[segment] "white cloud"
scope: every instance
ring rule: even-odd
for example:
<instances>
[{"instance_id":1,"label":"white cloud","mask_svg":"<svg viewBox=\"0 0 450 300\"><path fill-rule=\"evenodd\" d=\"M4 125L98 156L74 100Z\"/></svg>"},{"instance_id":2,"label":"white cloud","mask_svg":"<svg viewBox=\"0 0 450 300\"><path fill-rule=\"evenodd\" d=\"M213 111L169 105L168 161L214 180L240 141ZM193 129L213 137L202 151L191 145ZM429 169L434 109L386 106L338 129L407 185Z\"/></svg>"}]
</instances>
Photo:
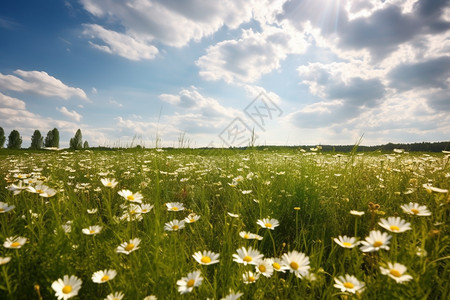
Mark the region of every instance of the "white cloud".
<instances>
[{"instance_id":1,"label":"white cloud","mask_svg":"<svg viewBox=\"0 0 450 300\"><path fill-rule=\"evenodd\" d=\"M20 110L24 110L26 107L25 102L19 99L15 98L5 95L0 92L0 106L12 108Z\"/></svg>"},{"instance_id":2,"label":"white cloud","mask_svg":"<svg viewBox=\"0 0 450 300\"><path fill-rule=\"evenodd\" d=\"M58 79L50 75L43 71L29 71L17 70L13 72L18 76L12 75L5 75L0 72L0 89L21 92L27 92L45 96L62 98L66 100L72 97L78 97L88 101L86 93L81 89L68 86Z\"/></svg>"},{"instance_id":3,"label":"white cloud","mask_svg":"<svg viewBox=\"0 0 450 300\"><path fill-rule=\"evenodd\" d=\"M71 111L66 108L67 107L62 106L62 107L56 109L64 115L78 122L81 120L82 116L80 114L73 110Z\"/></svg>"},{"instance_id":4,"label":"white cloud","mask_svg":"<svg viewBox=\"0 0 450 300\"><path fill-rule=\"evenodd\" d=\"M113 99L110 99L109 102L109 104L119 107L123 107L123 105L117 101Z\"/></svg>"}]
</instances>

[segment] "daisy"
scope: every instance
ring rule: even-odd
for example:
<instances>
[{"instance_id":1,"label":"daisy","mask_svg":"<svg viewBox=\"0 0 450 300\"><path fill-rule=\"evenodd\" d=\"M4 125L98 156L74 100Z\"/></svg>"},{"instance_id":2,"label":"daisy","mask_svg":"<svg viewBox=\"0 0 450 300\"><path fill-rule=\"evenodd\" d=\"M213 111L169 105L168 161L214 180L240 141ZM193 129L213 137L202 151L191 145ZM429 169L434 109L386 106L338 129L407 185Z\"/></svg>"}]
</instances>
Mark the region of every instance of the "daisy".
<instances>
[{"instance_id":1,"label":"daisy","mask_svg":"<svg viewBox=\"0 0 450 300\"><path fill-rule=\"evenodd\" d=\"M64 275L63 279L59 279L53 282L51 286L54 291L56 292L55 295L59 299L64 299L64 300L68 299L77 295L79 290L80 290L82 284L82 280L77 277L73 275L69 276L68 275Z\"/></svg>"},{"instance_id":2,"label":"daisy","mask_svg":"<svg viewBox=\"0 0 450 300\"><path fill-rule=\"evenodd\" d=\"M11 259L11 257L0 257L0 265L3 265L9 263Z\"/></svg>"},{"instance_id":3,"label":"daisy","mask_svg":"<svg viewBox=\"0 0 450 300\"><path fill-rule=\"evenodd\" d=\"M360 211L352 210L351 209L350 214L357 216L361 216L365 214L365 213L364 211Z\"/></svg>"},{"instance_id":4,"label":"daisy","mask_svg":"<svg viewBox=\"0 0 450 300\"><path fill-rule=\"evenodd\" d=\"M203 280L203 277L201 276L201 272L197 270L188 274L186 277L182 277L181 279L177 281L178 289L178 291L182 294L188 293L192 291L194 287L196 287L200 286Z\"/></svg>"},{"instance_id":5,"label":"daisy","mask_svg":"<svg viewBox=\"0 0 450 300\"><path fill-rule=\"evenodd\" d=\"M309 259L308 255L307 257L304 253L302 253L295 250L290 252L289 252L282 255L282 259L283 263L289 267L290 272L293 272L296 276L300 278L303 276L307 275L308 272L310 268L309 263L310 263Z\"/></svg>"},{"instance_id":6,"label":"daisy","mask_svg":"<svg viewBox=\"0 0 450 300\"><path fill-rule=\"evenodd\" d=\"M389 231L393 232L398 233L404 232L408 230L411 230L410 223L403 220L399 217L390 217L386 220L387 219L382 218L378 224L382 227Z\"/></svg>"},{"instance_id":7,"label":"daisy","mask_svg":"<svg viewBox=\"0 0 450 300\"><path fill-rule=\"evenodd\" d=\"M417 203L413 203L411 202L407 205L401 205L402 210L406 213L409 214L419 216L429 216L432 214L431 213L427 208L426 206L422 206Z\"/></svg>"},{"instance_id":8,"label":"daisy","mask_svg":"<svg viewBox=\"0 0 450 300\"><path fill-rule=\"evenodd\" d=\"M239 234L242 238L247 239L253 239L262 240L263 238L262 236L248 232L244 231L241 231Z\"/></svg>"},{"instance_id":9,"label":"daisy","mask_svg":"<svg viewBox=\"0 0 450 300\"><path fill-rule=\"evenodd\" d=\"M13 192L13 195L17 195L21 193L21 192L27 188L27 186L24 186L22 181L19 181L17 185L16 184L12 184L7 187L8 190Z\"/></svg>"},{"instance_id":10,"label":"daisy","mask_svg":"<svg viewBox=\"0 0 450 300\"><path fill-rule=\"evenodd\" d=\"M382 233L379 231L371 231L365 241L360 242L363 246L360 248L362 252L370 252L377 251L381 249L389 250L389 246L388 245L392 236L391 236L384 232Z\"/></svg>"},{"instance_id":11,"label":"daisy","mask_svg":"<svg viewBox=\"0 0 450 300\"><path fill-rule=\"evenodd\" d=\"M248 250L243 247L239 249L237 249L237 254L233 254L233 261L244 264L245 265L249 264L253 265L257 265L262 258L263 258L263 254L261 254L258 250L254 249L251 247L248 248Z\"/></svg>"},{"instance_id":12,"label":"daisy","mask_svg":"<svg viewBox=\"0 0 450 300\"><path fill-rule=\"evenodd\" d=\"M98 209L96 208L92 208L94 209L87 209L87 213L89 214L93 214L97 213Z\"/></svg>"},{"instance_id":13,"label":"daisy","mask_svg":"<svg viewBox=\"0 0 450 300\"><path fill-rule=\"evenodd\" d=\"M144 214L150 212L152 210L154 206L149 204L142 204L140 208L141 208L141 213Z\"/></svg>"},{"instance_id":14,"label":"daisy","mask_svg":"<svg viewBox=\"0 0 450 300\"><path fill-rule=\"evenodd\" d=\"M123 299L124 295L122 292L114 292L116 293L112 293L108 295L105 299L106 300L119 300Z\"/></svg>"},{"instance_id":15,"label":"daisy","mask_svg":"<svg viewBox=\"0 0 450 300\"><path fill-rule=\"evenodd\" d=\"M388 262L388 268L386 268L380 267L381 273L388 276L393 279L398 283L403 283L413 279L413 277L409 275L405 274L405 273L407 269L404 265L397 263L392 264L391 262Z\"/></svg>"},{"instance_id":16,"label":"daisy","mask_svg":"<svg viewBox=\"0 0 450 300\"><path fill-rule=\"evenodd\" d=\"M14 249L18 249L22 247L27 241L27 238L18 236L14 236L6 238L6 240L3 245L5 248Z\"/></svg>"},{"instance_id":17,"label":"daisy","mask_svg":"<svg viewBox=\"0 0 450 300\"><path fill-rule=\"evenodd\" d=\"M247 271L241 276L243 276L243 280L245 284L248 284L255 283L257 279L258 280L260 275L256 273L250 272L252 271Z\"/></svg>"},{"instance_id":18,"label":"daisy","mask_svg":"<svg viewBox=\"0 0 450 300\"><path fill-rule=\"evenodd\" d=\"M122 190L117 193L125 199L125 200L136 203L142 203L143 196L138 192L134 193L133 193L129 190Z\"/></svg>"},{"instance_id":19,"label":"daisy","mask_svg":"<svg viewBox=\"0 0 450 300\"><path fill-rule=\"evenodd\" d=\"M239 292L235 293L232 291L230 291L230 294L229 294L223 298L219 299L222 300L236 300L240 298L242 295L243 297L243 293Z\"/></svg>"},{"instance_id":20,"label":"daisy","mask_svg":"<svg viewBox=\"0 0 450 300\"><path fill-rule=\"evenodd\" d=\"M272 266L275 271L285 273L285 271L289 269L289 265L288 267L280 258L269 258L270 261Z\"/></svg>"},{"instance_id":21,"label":"daisy","mask_svg":"<svg viewBox=\"0 0 450 300\"><path fill-rule=\"evenodd\" d=\"M193 223L200 219L200 216L195 214L196 213L192 213L188 215L189 216L184 219L184 221L187 223Z\"/></svg>"},{"instance_id":22,"label":"daisy","mask_svg":"<svg viewBox=\"0 0 450 300\"><path fill-rule=\"evenodd\" d=\"M180 221L180 220L175 219L167 223L165 223L164 230L169 231L177 231L181 229L185 228L185 221L183 220Z\"/></svg>"},{"instance_id":23,"label":"daisy","mask_svg":"<svg viewBox=\"0 0 450 300\"><path fill-rule=\"evenodd\" d=\"M116 250L117 253L123 253L127 255L136 250L140 248L138 247L141 241L139 238L135 238L127 242L125 242L119 245Z\"/></svg>"},{"instance_id":24,"label":"daisy","mask_svg":"<svg viewBox=\"0 0 450 300\"><path fill-rule=\"evenodd\" d=\"M261 220L256 221L258 222L256 223L261 226L263 228L271 229L272 230L279 225L279 221L275 219L271 219L265 218Z\"/></svg>"},{"instance_id":25,"label":"daisy","mask_svg":"<svg viewBox=\"0 0 450 300\"><path fill-rule=\"evenodd\" d=\"M193 254L193 258L199 263L203 265L209 265L214 264L219 262L218 257L219 259L220 254L217 254L213 252L209 251L205 251L201 252L199 251Z\"/></svg>"},{"instance_id":26,"label":"daisy","mask_svg":"<svg viewBox=\"0 0 450 300\"><path fill-rule=\"evenodd\" d=\"M183 211L185 208L183 203L177 202L168 202L170 203L165 203L166 207L167 207L168 211Z\"/></svg>"},{"instance_id":27,"label":"daisy","mask_svg":"<svg viewBox=\"0 0 450 300\"><path fill-rule=\"evenodd\" d=\"M344 248L353 248L359 244L359 242L357 242L355 237L347 237L345 234L344 236L340 236L337 238L332 239L339 245Z\"/></svg>"},{"instance_id":28,"label":"daisy","mask_svg":"<svg viewBox=\"0 0 450 300\"><path fill-rule=\"evenodd\" d=\"M151 295L144 297L144 299L142 300L157 300L157 297L153 295Z\"/></svg>"},{"instance_id":29,"label":"daisy","mask_svg":"<svg viewBox=\"0 0 450 300\"><path fill-rule=\"evenodd\" d=\"M103 178L102 177L101 182L105 187L113 188L119 183L115 180L117 179L111 178L113 179L109 178Z\"/></svg>"},{"instance_id":30,"label":"daisy","mask_svg":"<svg viewBox=\"0 0 450 300\"><path fill-rule=\"evenodd\" d=\"M5 213L10 211L16 207L13 205L8 205L8 204L4 202L0 202L0 213Z\"/></svg>"},{"instance_id":31,"label":"daisy","mask_svg":"<svg viewBox=\"0 0 450 300\"><path fill-rule=\"evenodd\" d=\"M92 277L92 281L95 283L103 283L113 279L117 274L118 273L114 270L101 270L94 273L93 273Z\"/></svg>"},{"instance_id":32,"label":"daisy","mask_svg":"<svg viewBox=\"0 0 450 300\"><path fill-rule=\"evenodd\" d=\"M338 278L334 278L335 282L334 287L335 287L341 290L341 292L349 292L354 294L357 292L361 292L364 290L365 284L364 282L358 280L355 276L347 274L344 276L339 276Z\"/></svg>"},{"instance_id":33,"label":"daisy","mask_svg":"<svg viewBox=\"0 0 450 300\"><path fill-rule=\"evenodd\" d=\"M269 278L270 277L273 275L274 269L273 265L272 264L272 260L270 259L263 259L259 261L259 262L255 267L257 273Z\"/></svg>"},{"instance_id":34,"label":"daisy","mask_svg":"<svg viewBox=\"0 0 450 300\"><path fill-rule=\"evenodd\" d=\"M86 235L95 235L101 232L102 228L102 226L96 225L92 226L90 226L87 228L82 229L82 233Z\"/></svg>"},{"instance_id":35,"label":"daisy","mask_svg":"<svg viewBox=\"0 0 450 300\"><path fill-rule=\"evenodd\" d=\"M57 191L45 185L39 184L38 183L35 187L29 186L27 188L28 191L30 192L39 194L39 196L46 197L51 197L55 195Z\"/></svg>"},{"instance_id":36,"label":"daisy","mask_svg":"<svg viewBox=\"0 0 450 300\"><path fill-rule=\"evenodd\" d=\"M235 218L239 218L239 216L240 215L236 214L230 212L227 212L227 214L231 217Z\"/></svg>"}]
</instances>

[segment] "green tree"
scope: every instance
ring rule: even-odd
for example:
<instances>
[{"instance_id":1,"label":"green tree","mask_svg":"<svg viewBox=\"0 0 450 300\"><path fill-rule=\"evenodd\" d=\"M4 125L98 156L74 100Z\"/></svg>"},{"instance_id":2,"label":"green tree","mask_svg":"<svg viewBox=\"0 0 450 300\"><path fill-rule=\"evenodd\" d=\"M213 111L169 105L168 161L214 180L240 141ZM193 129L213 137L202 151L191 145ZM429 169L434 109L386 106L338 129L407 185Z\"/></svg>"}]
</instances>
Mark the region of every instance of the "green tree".
<instances>
[{"instance_id":1,"label":"green tree","mask_svg":"<svg viewBox=\"0 0 450 300\"><path fill-rule=\"evenodd\" d=\"M17 130L12 130L8 138L8 143L7 148L10 149L20 149L21 147L22 142L22 138Z\"/></svg>"},{"instance_id":2,"label":"green tree","mask_svg":"<svg viewBox=\"0 0 450 300\"><path fill-rule=\"evenodd\" d=\"M58 148L59 146L59 142L60 138L59 136L59 132L57 128L53 128L55 129L51 130L48 132L44 143L45 147L54 147Z\"/></svg>"},{"instance_id":3,"label":"green tree","mask_svg":"<svg viewBox=\"0 0 450 300\"><path fill-rule=\"evenodd\" d=\"M4 130L1 126L0 129L0 148L3 148L4 144L6 139Z\"/></svg>"},{"instance_id":4,"label":"green tree","mask_svg":"<svg viewBox=\"0 0 450 300\"><path fill-rule=\"evenodd\" d=\"M82 143L82 134L80 129L78 129L74 137L70 139L70 148L73 149L77 150L82 149L83 144Z\"/></svg>"},{"instance_id":5,"label":"green tree","mask_svg":"<svg viewBox=\"0 0 450 300\"><path fill-rule=\"evenodd\" d=\"M31 138L31 144L30 149L41 149L43 146L43 138L39 130L35 130Z\"/></svg>"},{"instance_id":6,"label":"green tree","mask_svg":"<svg viewBox=\"0 0 450 300\"><path fill-rule=\"evenodd\" d=\"M84 141L83 146L84 149L88 149L89 147L88 141Z\"/></svg>"}]
</instances>

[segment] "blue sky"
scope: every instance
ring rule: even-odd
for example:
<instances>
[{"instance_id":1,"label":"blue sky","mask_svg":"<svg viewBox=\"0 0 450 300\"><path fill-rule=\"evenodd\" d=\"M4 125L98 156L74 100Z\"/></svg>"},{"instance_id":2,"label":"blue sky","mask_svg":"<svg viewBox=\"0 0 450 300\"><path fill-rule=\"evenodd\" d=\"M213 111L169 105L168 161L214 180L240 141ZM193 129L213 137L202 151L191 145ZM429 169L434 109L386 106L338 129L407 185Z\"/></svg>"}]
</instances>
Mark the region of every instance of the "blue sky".
<instances>
[{"instance_id":1,"label":"blue sky","mask_svg":"<svg viewBox=\"0 0 450 300\"><path fill-rule=\"evenodd\" d=\"M0 124L7 134L15 128L22 134L24 148L29 146L32 133L36 128L45 136L50 129L59 128L63 148L79 127L90 146L180 146L180 137L190 147L211 146L240 146L249 144L253 131L258 145L353 144L363 135L362 144L371 145L393 142L441 141L450 139L450 0L252 0L248 1L164 0L59 0L31 1L18 0L0 2Z\"/></svg>"}]
</instances>

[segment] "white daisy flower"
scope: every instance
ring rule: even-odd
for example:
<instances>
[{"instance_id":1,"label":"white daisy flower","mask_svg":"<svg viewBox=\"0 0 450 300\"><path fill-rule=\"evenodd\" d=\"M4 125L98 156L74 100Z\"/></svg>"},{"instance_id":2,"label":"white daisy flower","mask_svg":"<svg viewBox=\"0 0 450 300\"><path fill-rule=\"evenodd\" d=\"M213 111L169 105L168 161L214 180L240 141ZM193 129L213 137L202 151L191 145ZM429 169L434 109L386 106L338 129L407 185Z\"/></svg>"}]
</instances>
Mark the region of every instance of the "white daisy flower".
<instances>
[{"instance_id":1,"label":"white daisy flower","mask_svg":"<svg viewBox=\"0 0 450 300\"><path fill-rule=\"evenodd\" d=\"M310 265L309 257L302 253L295 250L290 252L289 252L282 255L282 260L285 265L289 267L290 272L293 272L297 277L301 278L307 274L310 268L309 263Z\"/></svg>"},{"instance_id":2,"label":"white daisy flower","mask_svg":"<svg viewBox=\"0 0 450 300\"><path fill-rule=\"evenodd\" d=\"M382 227L389 231L393 232L398 233L404 232L408 230L411 230L411 223L407 222L399 217L390 217L386 220L387 219L382 218L378 224Z\"/></svg>"},{"instance_id":3,"label":"white daisy flower","mask_svg":"<svg viewBox=\"0 0 450 300\"><path fill-rule=\"evenodd\" d=\"M241 231L239 234L242 238L247 239L253 239L262 240L263 238L262 236L252 233L244 231Z\"/></svg>"},{"instance_id":4,"label":"white daisy flower","mask_svg":"<svg viewBox=\"0 0 450 300\"><path fill-rule=\"evenodd\" d=\"M4 202L0 202L0 213L5 213L10 211L16 207L13 205L8 205L8 204Z\"/></svg>"},{"instance_id":5,"label":"white daisy flower","mask_svg":"<svg viewBox=\"0 0 450 300\"><path fill-rule=\"evenodd\" d=\"M169 231L177 231L184 228L185 226L185 221L183 220L180 221L180 220L175 219L167 223L165 223L164 230Z\"/></svg>"},{"instance_id":6,"label":"white daisy flower","mask_svg":"<svg viewBox=\"0 0 450 300\"><path fill-rule=\"evenodd\" d=\"M122 300L124 296L124 294L123 293L119 291L120 292L115 292L108 295L105 299L106 300Z\"/></svg>"},{"instance_id":7,"label":"white daisy flower","mask_svg":"<svg viewBox=\"0 0 450 300\"><path fill-rule=\"evenodd\" d=\"M136 203L142 203L143 196L138 192L134 193L129 190L125 190L125 189L120 191L117 193L125 199L125 200Z\"/></svg>"},{"instance_id":8,"label":"white daisy flower","mask_svg":"<svg viewBox=\"0 0 450 300\"><path fill-rule=\"evenodd\" d=\"M134 238L133 240L132 238L129 242L125 242L119 245L116 250L117 253L123 253L127 255L136 250L139 249L139 245L141 241L139 238Z\"/></svg>"},{"instance_id":9,"label":"white daisy flower","mask_svg":"<svg viewBox=\"0 0 450 300\"><path fill-rule=\"evenodd\" d=\"M119 183L115 180L117 179L111 178L103 178L102 177L101 182L105 187L113 188Z\"/></svg>"},{"instance_id":10,"label":"white daisy flower","mask_svg":"<svg viewBox=\"0 0 450 300\"><path fill-rule=\"evenodd\" d=\"M117 274L118 273L114 270L101 270L94 273L93 273L92 277L92 281L95 283L103 283L113 279Z\"/></svg>"},{"instance_id":11,"label":"white daisy flower","mask_svg":"<svg viewBox=\"0 0 450 300\"><path fill-rule=\"evenodd\" d=\"M183 211L185 208L183 203L177 202L168 202L170 203L165 203L166 207L167 207L168 211Z\"/></svg>"},{"instance_id":12,"label":"white daisy flower","mask_svg":"<svg viewBox=\"0 0 450 300\"><path fill-rule=\"evenodd\" d=\"M51 286L54 291L55 291L55 295L59 300L62 299L66 300L77 295L79 290L80 290L82 284L82 280L77 277L73 275L69 276L64 274L63 279L59 279L53 282Z\"/></svg>"},{"instance_id":13,"label":"white daisy flower","mask_svg":"<svg viewBox=\"0 0 450 300\"><path fill-rule=\"evenodd\" d=\"M389 250L389 246L388 245L392 236L391 236L384 232L382 234L381 232L377 230L378 231L372 231L370 232L368 237L366 237L365 241L361 241L360 244L362 244L361 248L360 248L362 252L371 252L381 250L379 249Z\"/></svg>"},{"instance_id":14,"label":"white daisy flower","mask_svg":"<svg viewBox=\"0 0 450 300\"><path fill-rule=\"evenodd\" d=\"M347 237L345 234L344 236L340 236L337 238L332 239L339 245L344 248L353 248L359 244L359 243L355 237Z\"/></svg>"},{"instance_id":15,"label":"white daisy flower","mask_svg":"<svg viewBox=\"0 0 450 300\"><path fill-rule=\"evenodd\" d=\"M335 282L334 287L335 287L341 290L341 292L349 292L354 294L358 292L362 292L363 291L365 287L365 283L361 281L359 281L356 277L352 275L347 274L344 276L339 276L338 278L334 278Z\"/></svg>"},{"instance_id":16,"label":"white daisy flower","mask_svg":"<svg viewBox=\"0 0 450 300\"><path fill-rule=\"evenodd\" d=\"M205 251L201 252L199 251L193 254L193 258L199 263L203 265L209 265L214 264L219 262L219 258L220 254L215 253L211 251Z\"/></svg>"},{"instance_id":17,"label":"white daisy flower","mask_svg":"<svg viewBox=\"0 0 450 300\"><path fill-rule=\"evenodd\" d=\"M102 228L102 226L96 225L92 226L87 227L89 228L84 228L82 229L82 233L86 235L95 235L101 232Z\"/></svg>"},{"instance_id":18,"label":"white daisy flower","mask_svg":"<svg viewBox=\"0 0 450 300\"><path fill-rule=\"evenodd\" d=\"M255 269L257 273L269 278L270 277L273 275L274 269L273 265L272 264L272 260L270 259L263 259L259 261L257 265L255 265Z\"/></svg>"},{"instance_id":19,"label":"white daisy flower","mask_svg":"<svg viewBox=\"0 0 450 300\"><path fill-rule=\"evenodd\" d=\"M243 276L243 280L245 284L251 284L256 282L256 280L258 280L260 275L258 273L254 273L251 271L247 271L241 276Z\"/></svg>"},{"instance_id":20,"label":"white daisy flower","mask_svg":"<svg viewBox=\"0 0 450 300\"><path fill-rule=\"evenodd\" d=\"M403 265L399 263L395 263L393 264L390 262L388 262L388 268L380 267L381 273L388 276L393 279L398 283L403 283L411 280L413 277L409 275L405 274L406 270L407 270L406 266Z\"/></svg>"},{"instance_id":21,"label":"white daisy flower","mask_svg":"<svg viewBox=\"0 0 450 300\"><path fill-rule=\"evenodd\" d=\"M265 218L261 220L257 220L257 224L261 226L263 228L271 229L272 230L279 225L279 221L275 219L271 219Z\"/></svg>"},{"instance_id":22,"label":"white daisy flower","mask_svg":"<svg viewBox=\"0 0 450 300\"><path fill-rule=\"evenodd\" d=\"M197 270L188 274L186 277L182 277L181 279L177 281L178 289L178 291L182 294L188 293L192 291L194 287L196 287L200 286L203 280L203 277L201 276L201 272Z\"/></svg>"},{"instance_id":23,"label":"white daisy flower","mask_svg":"<svg viewBox=\"0 0 450 300\"><path fill-rule=\"evenodd\" d=\"M245 247L241 247L243 248L237 249L237 254L233 254L233 261L246 265L249 264L253 265L257 265L262 258L263 258L263 254L261 254L258 250L254 249L251 247L248 248L248 251Z\"/></svg>"},{"instance_id":24,"label":"white daisy flower","mask_svg":"<svg viewBox=\"0 0 450 300\"><path fill-rule=\"evenodd\" d=\"M407 205L401 205L402 210L406 213L409 214L419 216L429 216L432 214L431 213L426 206L422 206L417 203L413 203L411 202Z\"/></svg>"},{"instance_id":25,"label":"white daisy flower","mask_svg":"<svg viewBox=\"0 0 450 300\"><path fill-rule=\"evenodd\" d=\"M6 240L3 244L3 245L5 248L14 249L18 249L22 247L27 241L27 238L19 236L14 236L6 238Z\"/></svg>"}]
</instances>

